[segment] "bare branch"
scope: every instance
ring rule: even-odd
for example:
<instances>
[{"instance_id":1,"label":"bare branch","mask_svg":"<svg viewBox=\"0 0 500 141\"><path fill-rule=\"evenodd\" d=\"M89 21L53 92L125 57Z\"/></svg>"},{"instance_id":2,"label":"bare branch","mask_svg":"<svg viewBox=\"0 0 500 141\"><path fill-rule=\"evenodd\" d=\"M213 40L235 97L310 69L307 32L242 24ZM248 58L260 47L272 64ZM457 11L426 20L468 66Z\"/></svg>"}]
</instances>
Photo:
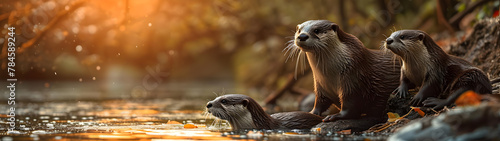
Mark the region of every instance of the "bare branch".
<instances>
[{"instance_id":1,"label":"bare branch","mask_svg":"<svg viewBox=\"0 0 500 141\"><path fill-rule=\"evenodd\" d=\"M23 52L28 48L32 46L38 42L40 38L44 36L49 30L53 28L63 19L67 16L74 12L74 11L82 6L86 2L83 0L81 0L74 3L70 6L68 10L63 10L58 13L43 29L33 38L26 42L21 45L19 51L18 49L18 53L22 53Z\"/></svg>"}]
</instances>

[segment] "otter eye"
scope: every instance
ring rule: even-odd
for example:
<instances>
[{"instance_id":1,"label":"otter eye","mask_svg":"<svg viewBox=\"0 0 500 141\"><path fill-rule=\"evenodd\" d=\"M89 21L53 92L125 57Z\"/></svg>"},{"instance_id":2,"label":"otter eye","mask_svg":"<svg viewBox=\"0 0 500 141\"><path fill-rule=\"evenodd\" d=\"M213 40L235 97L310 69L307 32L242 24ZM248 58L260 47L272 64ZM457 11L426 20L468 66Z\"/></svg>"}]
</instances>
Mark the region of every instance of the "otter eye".
<instances>
[{"instance_id":1,"label":"otter eye","mask_svg":"<svg viewBox=\"0 0 500 141\"><path fill-rule=\"evenodd\" d=\"M405 39L405 37L406 36L402 35L401 34L400 39Z\"/></svg>"},{"instance_id":2,"label":"otter eye","mask_svg":"<svg viewBox=\"0 0 500 141\"><path fill-rule=\"evenodd\" d=\"M316 28L313 32L317 34L319 34L319 30L317 29Z\"/></svg>"},{"instance_id":3,"label":"otter eye","mask_svg":"<svg viewBox=\"0 0 500 141\"><path fill-rule=\"evenodd\" d=\"M227 102L227 100L226 99L222 99L221 102L222 104L226 104Z\"/></svg>"}]
</instances>

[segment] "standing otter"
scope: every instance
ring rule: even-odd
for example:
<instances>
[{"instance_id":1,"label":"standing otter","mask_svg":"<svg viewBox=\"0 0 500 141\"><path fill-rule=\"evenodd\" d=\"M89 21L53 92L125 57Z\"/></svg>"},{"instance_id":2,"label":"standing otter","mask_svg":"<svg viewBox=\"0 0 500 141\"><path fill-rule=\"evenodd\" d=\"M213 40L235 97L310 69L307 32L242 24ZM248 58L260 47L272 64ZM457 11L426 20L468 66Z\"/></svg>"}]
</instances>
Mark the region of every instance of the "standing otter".
<instances>
[{"instance_id":1,"label":"standing otter","mask_svg":"<svg viewBox=\"0 0 500 141\"><path fill-rule=\"evenodd\" d=\"M269 116L256 101L249 97L245 95L237 94L229 94L227 95L220 96L215 99L209 102L206 107L208 112L217 117L228 121L233 129L233 130L256 129L310 129L319 123L321 123L322 117L306 112L290 112L276 113Z\"/></svg>"},{"instance_id":2,"label":"standing otter","mask_svg":"<svg viewBox=\"0 0 500 141\"><path fill-rule=\"evenodd\" d=\"M403 63L401 69L401 75L400 86L394 92L401 97L405 97L409 94L407 90L419 86L420 90L412 100L410 104L414 106L434 106L435 109L440 109L447 105L452 104L465 90L472 90L481 94L492 93L492 87L486 75L479 69L473 66L467 61L457 57L446 54L433 40L429 35L422 31L416 30L401 30L393 33L386 40L385 47L401 58ZM446 101L435 99L438 97L444 98L449 97Z\"/></svg>"},{"instance_id":3,"label":"standing otter","mask_svg":"<svg viewBox=\"0 0 500 141\"><path fill-rule=\"evenodd\" d=\"M398 85L400 64L392 59L392 55L387 55L383 52L378 50L372 50L365 48L363 44L353 35L343 32L336 23L325 20L310 20L298 25L294 40L294 44L290 44L286 49L296 52L300 48L299 57L305 52L313 73L315 90L316 96L314 108L311 113L319 115L326 110L333 103L342 110L337 114L327 116L323 121L333 121L339 119L351 119L360 118L362 114L367 114L365 116L386 118L386 107L389 95Z\"/></svg>"}]
</instances>

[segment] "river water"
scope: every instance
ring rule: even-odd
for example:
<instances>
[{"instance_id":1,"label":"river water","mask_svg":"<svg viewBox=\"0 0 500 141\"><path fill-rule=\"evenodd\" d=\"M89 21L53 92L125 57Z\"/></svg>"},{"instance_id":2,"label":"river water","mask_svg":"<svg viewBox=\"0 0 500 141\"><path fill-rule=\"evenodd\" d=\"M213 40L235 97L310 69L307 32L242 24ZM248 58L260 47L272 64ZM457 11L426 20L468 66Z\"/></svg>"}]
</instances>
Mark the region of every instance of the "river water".
<instances>
[{"instance_id":1,"label":"river water","mask_svg":"<svg viewBox=\"0 0 500 141\"><path fill-rule=\"evenodd\" d=\"M321 134L316 134L309 131L292 130L288 131L275 130L271 131L251 131L238 133L230 132L230 127L226 121L219 120L204 111L205 103L218 95L210 93L205 96L195 97L196 93L208 93L191 89L190 91L172 95L177 91L166 91L160 93L170 93L170 95L159 96L150 94L140 98L134 98L134 94L123 97L110 95L104 96L98 91L98 85L84 86L94 89L85 89L81 87L70 87L72 84L63 83L53 83L50 89L44 90L31 90L25 87L30 84L19 85L22 89L18 90L16 106L7 105L7 92L2 95L1 100L6 102L0 103L0 139L5 141L12 140L354 140L385 140L388 135L354 134L327 133ZM11 107L15 107L15 116L10 118L9 113ZM9 131L12 119L15 123L13 131ZM170 90L174 88L183 89L188 88L176 86L170 86ZM203 90L215 91L211 88L199 88ZM220 86L226 84L214 84L214 86Z\"/></svg>"},{"instance_id":2,"label":"river water","mask_svg":"<svg viewBox=\"0 0 500 141\"><path fill-rule=\"evenodd\" d=\"M252 131L241 133L236 133L230 132L230 126L224 121L218 120L208 114L202 110L170 110L172 106L181 103L199 103L202 101L184 101L172 99L151 99L147 100L117 100L95 101L66 101L25 103L17 105L16 109L18 109L15 118L15 130L10 132L8 130L10 121L7 114L3 114L0 123L0 134L2 140L114 140L120 139L131 140L245 140L249 139L254 140L335 140L358 139L382 140L388 136L376 136L364 134L352 135L344 135L335 133L327 134L313 134L307 131L291 130L293 131ZM3 105L0 109L2 111L8 111L7 105Z\"/></svg>"}]
</instances>

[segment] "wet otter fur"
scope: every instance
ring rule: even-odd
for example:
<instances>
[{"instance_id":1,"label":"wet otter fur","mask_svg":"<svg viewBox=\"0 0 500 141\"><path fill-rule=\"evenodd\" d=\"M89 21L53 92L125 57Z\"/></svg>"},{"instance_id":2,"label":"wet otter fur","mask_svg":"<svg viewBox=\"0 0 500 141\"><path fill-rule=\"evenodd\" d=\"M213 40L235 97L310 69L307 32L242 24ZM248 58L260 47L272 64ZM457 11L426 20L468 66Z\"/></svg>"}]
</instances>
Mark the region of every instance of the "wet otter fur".
<instances>
[{"instance_id":1,"label":"wet otter fur","mask_svg":"<svg viewBox=\"0 0 500 141\"><path fill-rule=\"evenodd\" d=\"M427 33L419 30L401 30L392 33L386 40L384 46L398 56L402 61L400 85L394 92L401 97L405 97L409 95L408 90L417 87L421 88L409 104L413 106L433 106L434 109L440 109L448 105L453 104L460 95L467 90L473 90L478 93L483 94L492 94L492 88L488 77L480 70L467 61L458 57L446 54L433 40ZM445 101L439 98L447 98Z\"/></svg>"},{"instance_id":2,"label":"wet otter fur","mask_svg":"<svg viewBox=\"0 0 500 141\"><path fill-rule=\"evenodd\" d=\"M310 129L322 121L322 117L306 112L296 111L298 112L290 112L276 113L269 116L256 101L249 97L245 95L237 94L228 94L226 95L220 96L213 100L207 103L207 111L216 117L222 119L227 120L230 124L233 130L258 129Z\"/></svg>"},{"instance_id":3,"label":"wet otter fur","mask_svg":"<svg viewBox=\"0 0 500 141\"><path fill-rule=\"evenodd\" d=\"M311 113L319 115L326 110L331 104L335 104L341 111L337 114L327 116L323 121L332 121L340 119L355 119L359 118L364 114L369 117L379 117L386 118L386 108L388 99L391 92L399 85L400 63L392 59L392 55L383 52L379 50L373 50L365 48L361 41L354 36L345 32L336 24L330 21L324 20L310 20L298 25L294 38L285 50L292 52L291 55L298 51L299 57L306 55L313 72L314 82L314 87L316 96L314 108Z\"/></svg>"}]
</instances>

